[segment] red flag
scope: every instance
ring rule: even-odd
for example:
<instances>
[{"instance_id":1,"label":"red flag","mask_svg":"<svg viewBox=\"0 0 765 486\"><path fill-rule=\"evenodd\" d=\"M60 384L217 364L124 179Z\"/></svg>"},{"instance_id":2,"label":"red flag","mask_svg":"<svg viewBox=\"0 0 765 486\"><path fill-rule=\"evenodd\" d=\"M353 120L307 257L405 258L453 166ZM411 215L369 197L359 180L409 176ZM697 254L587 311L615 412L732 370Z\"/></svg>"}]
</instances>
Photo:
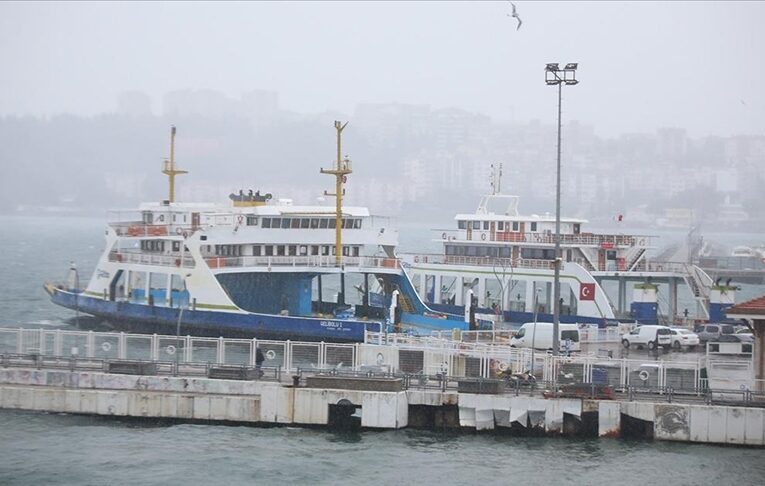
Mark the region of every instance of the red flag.
<instances>
[{"instance_id":1,"label":"red flag","mask_svg":"<svg viewBox=\"0 0 765 486\"><path fill-rule=\"evenodd\" d=\"M580 283L580 291L579 300L584 301L595 301L595 283Z\"/></svg>"}]
</instances>

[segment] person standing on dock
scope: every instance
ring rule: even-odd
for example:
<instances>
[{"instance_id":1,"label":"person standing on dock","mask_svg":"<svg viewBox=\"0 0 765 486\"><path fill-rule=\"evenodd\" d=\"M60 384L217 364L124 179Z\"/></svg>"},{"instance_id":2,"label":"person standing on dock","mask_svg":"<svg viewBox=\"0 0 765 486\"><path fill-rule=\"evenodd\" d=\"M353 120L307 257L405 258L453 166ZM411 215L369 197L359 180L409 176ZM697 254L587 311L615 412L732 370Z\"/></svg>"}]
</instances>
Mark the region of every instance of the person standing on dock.
<instances>
[{"instance_id":1,"label":"person standing on dock","mask_svg":"<svg viewBox=\"0 0 765 486\"><path fill-rule=\"evenodd\" d=\"M265 357L263 353L259 347L257 347L256 350L256 366L257 374L258 378L259 378L263 376L263 372L261 368L263 363L265 359Z\"/></svg>"}]
</instances>

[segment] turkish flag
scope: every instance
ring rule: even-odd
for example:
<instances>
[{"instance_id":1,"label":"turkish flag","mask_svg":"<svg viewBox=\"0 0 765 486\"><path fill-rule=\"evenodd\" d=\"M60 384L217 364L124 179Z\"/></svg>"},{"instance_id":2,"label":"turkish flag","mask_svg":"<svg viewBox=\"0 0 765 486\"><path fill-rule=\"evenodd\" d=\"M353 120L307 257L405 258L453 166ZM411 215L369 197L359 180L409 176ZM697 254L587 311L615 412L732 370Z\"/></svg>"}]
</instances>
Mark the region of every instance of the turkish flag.
<instances>
[{"instance_id":1,"label":"turkish flag","mask_svg":"<svg viewBox=\"0 0 765 486\"><path fill-rule=\"evenodd\" d=\"M584 301L595 301L595 283L580 283L580 291L579 300Z\"/></svg>"}]
</instances>

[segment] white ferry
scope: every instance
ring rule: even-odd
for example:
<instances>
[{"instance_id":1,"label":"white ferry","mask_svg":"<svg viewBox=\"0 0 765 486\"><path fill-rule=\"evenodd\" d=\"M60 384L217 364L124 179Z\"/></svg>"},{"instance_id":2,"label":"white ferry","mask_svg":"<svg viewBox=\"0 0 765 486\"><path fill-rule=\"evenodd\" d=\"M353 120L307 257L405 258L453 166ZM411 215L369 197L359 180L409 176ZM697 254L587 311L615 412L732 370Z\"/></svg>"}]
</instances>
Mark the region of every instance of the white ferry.
<instances>
[{"instance_id":1,"label":"white ferry","mask_svg":"<svg viewBox=\"0 0 765 486\"><path fill-rule=\"evenodd\" d=\"M399 235L388 218L371 215L367 208L342 206L343 186L352 169L350 160L340 158L341 125L337 121L338 155L336 168L320 171L336 177L336 195L336 207L295 205L288 199L274 200L273 195L241 191L231 195L228 204L186 203L174 201L174 177L186 172L176 169L174 157L175 126L171 132L170 159L165 161L163 173L169 176L170 188L168 200L142 204L137 211L113 211L105 231L107 245L86 288L80 288L74 267L66 284L45 284L54 303L105 319L118 329L219 336L244 335L260 338L341 341L364 341L364 331L462 329L469 327L463 317L433 311L420 300L395 255ZM358 302L352 306L346 288Z\"/></svg>"},{"instance_id":2,"label":"white ferry","mask_svg":"<svg viewBox=\"0 0 765 486\"><path fill-rule=\"evenodd\" d=\"M521 323L533 320L548 321L552 320L555 249L555 214L523 215L518 212L519 197L500 193L501 168L492 167L492 194L484 195L474 213L457 214L454 218L456 228L435 230L443 251L439 254L408 254L400 255L421 298L433 309L459 314L471 300L481 314L495 314L495 321ZM607 325L621 319L655 324L660 318L658 311L659 299L666 299L670 320L689 316L677 305L677 286L682 283L688 285L697 303L694 313L699 320L724 319L721 306L731 306L733 287L722 289L700 268L689 263L649 261L648 251L654 247L654 236L634 234L597 234L585 231L586 219L562 217L560 221L561 273L560 322ZM602 286L605 280L613 280L617 286L616 306ZM669 284L669 295L658 295L658 283ZM633 283L633 298L627 309L627 282Z\"/></svg>"}]
</instances>

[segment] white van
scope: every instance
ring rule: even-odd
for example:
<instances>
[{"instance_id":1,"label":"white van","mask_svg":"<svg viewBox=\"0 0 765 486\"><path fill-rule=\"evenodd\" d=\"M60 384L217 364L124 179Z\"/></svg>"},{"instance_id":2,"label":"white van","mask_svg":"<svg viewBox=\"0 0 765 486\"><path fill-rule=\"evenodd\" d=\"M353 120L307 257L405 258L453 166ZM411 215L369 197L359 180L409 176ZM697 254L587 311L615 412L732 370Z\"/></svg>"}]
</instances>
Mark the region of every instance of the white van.
<instances>
[{"instance_id":1,"label":"white van","mask_svg":"<svg viewBox=\"0 0 765 486\"><path fill-rule=\"evenodd\" d=\"M510 342L511 346L522 348L532 348L544 350L551 350L553 346L553 323L547 322L540 322L536 323L530 322L522 325ZM559 323L559 342L561 351L580 351L580 342L579 329L577 324L567 324Z\"/></svg>"},{"instance_id":2,"label":"white van","mask_svg":"<svg viewBox=\"0 0 765 486\"><path fill-rule=\"evenodd\" d=\"M668 326L656 325L642 325L637 327L630 332L622 335L622 343L625 348L629 348L631 344L639 347L645 345L648 349L652 350L657 348L657 346L662 346L668 349L672 344L672 330Z\"/></svg>"}]
</instances>

